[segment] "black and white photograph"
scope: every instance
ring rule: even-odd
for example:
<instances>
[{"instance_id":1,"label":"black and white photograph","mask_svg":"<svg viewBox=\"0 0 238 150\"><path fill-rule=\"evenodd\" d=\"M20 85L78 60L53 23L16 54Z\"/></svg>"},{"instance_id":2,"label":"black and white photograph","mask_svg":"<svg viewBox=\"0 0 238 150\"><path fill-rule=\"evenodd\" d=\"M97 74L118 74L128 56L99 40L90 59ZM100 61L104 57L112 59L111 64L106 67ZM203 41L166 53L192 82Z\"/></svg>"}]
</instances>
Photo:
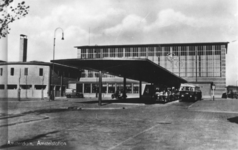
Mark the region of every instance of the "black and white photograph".
<instances>
[{"instance_id":1,"label":"black and white photograph","mask_svg":"<svg viewBox=\"0 0 238 150\"><path fill-rule=\"evenodd\" d=\"M0 149L7 150L202 150L238 150L238 21L238 0L210 0L204 1L194 0L62 0L0 0Z\"/></svg>"}]
</instances>

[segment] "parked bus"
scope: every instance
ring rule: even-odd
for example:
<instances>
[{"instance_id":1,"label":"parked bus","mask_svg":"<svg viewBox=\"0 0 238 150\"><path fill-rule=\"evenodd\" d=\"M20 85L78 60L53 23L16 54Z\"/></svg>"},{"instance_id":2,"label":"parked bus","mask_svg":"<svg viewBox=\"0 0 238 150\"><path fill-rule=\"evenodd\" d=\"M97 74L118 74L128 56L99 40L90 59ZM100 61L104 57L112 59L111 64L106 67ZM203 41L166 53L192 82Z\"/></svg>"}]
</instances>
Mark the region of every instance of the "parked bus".
<instances>
[{"instance_id":1,"label":"parked bus","mask_svg":"<svg viewBox=\"0 0 238 150\"><path fill-rule=\"evenodd\" d=\"M200 87L193 84L181 84L179 91L179 97L180 101L194 101L201 100L202 98L202 91L201 93Z\"/></svg>"}]
</instances>

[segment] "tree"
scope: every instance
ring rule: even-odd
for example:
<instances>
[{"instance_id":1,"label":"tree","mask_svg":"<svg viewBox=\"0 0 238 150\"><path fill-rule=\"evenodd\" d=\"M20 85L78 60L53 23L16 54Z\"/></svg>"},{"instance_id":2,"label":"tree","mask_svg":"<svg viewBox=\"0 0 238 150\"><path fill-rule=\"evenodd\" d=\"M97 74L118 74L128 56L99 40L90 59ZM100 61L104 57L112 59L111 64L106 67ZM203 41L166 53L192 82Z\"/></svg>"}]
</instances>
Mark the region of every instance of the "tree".
<instances>
[{"instance_id":1,"label":"tree","mask_svg":"<svg viewBox=\"0 0 238 150\"><path fill-rule=\"evenodd\" d=\"M9 28L9 24L27 15L30 7L25 5L25 3L23 0L22 2L17 4L17 6L11 6L11 3L14 1L12 0L0 0L0 40L2 37L6 37L7 33L8 35L11 29Z\"/></svg>"}]
</instances>

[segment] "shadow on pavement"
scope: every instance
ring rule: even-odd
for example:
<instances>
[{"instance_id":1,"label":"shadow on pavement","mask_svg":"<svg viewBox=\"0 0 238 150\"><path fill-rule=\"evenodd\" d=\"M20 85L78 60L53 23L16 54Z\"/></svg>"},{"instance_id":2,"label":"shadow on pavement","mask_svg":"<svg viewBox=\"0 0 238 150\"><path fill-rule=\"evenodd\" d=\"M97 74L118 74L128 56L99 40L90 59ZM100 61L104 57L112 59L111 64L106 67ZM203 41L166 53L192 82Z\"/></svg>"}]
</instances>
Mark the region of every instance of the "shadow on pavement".
<instances>
[{"instance_id":1,"label":"shadow on pavement","mask_svg":"<svg viewBox=\"0 0 238 150\"><path fill-rule=\"evenodd\" d=\"M238 124L238 115L237 117L229 118L227 120L233 123L234 123Z\"/></svg>"},{"instance_id":2,"label":"shadow on pavement","mask_svg":"<svg viewBox=\"0 0 238 150\"><path fill-rule=\"evenodd\" d=\"M100 101L104 104L101 105L106 105L116 103L126 103L130 104L128 103L133 104L158 104L156 103L164 104L161 102L159 102L152 99L146 98L148 99L132 98L126 98L128 99L123 100L125 99L119 99L111 100L113 99L105 100ZM90 100L92 101L88 101L76 102L74 103L78 103L93 104L98 103L98 100Z\"/></svg>"}]
</instances>

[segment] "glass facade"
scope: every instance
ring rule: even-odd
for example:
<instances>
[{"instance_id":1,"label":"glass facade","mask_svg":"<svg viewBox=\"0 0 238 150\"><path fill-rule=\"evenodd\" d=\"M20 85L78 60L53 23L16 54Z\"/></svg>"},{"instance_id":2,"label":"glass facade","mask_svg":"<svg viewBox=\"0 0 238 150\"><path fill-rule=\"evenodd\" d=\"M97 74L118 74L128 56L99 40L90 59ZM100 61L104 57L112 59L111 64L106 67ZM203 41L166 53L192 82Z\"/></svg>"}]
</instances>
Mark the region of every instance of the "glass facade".
<instances>
[{"instance_id":1,"label":"glass facade","mask_svg":"<svg viewBox=\"0 0 238 150\"><path fill-rule=\"evenodd\" d=\"M89 48L81 49L81 59L89 58L87 59L98 58L123 58L121 57L128 58L147 58L177 75L183 77L220 77L222 72L221 65L221 45L198 45L192 46L194 45L176 46L157 46L147 46L119 47L117 48L108 46L108 48ZM88 71L83 73L81 77L96 77L95 72ZM102 77L114 77L109 75L105 75Z\"/></svg>"}]
</instances>

